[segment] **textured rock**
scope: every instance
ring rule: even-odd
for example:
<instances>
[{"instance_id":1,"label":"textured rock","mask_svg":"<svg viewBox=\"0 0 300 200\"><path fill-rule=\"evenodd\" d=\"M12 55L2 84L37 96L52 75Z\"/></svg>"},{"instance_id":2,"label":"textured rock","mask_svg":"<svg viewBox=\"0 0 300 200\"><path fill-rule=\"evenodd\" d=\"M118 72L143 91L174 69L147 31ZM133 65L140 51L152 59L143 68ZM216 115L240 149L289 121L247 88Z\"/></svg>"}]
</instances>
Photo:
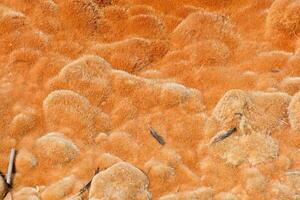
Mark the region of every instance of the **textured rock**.
<instances>
[{"instance_id":1,"label":"textured rock","mask_svg":"<svg viewBox=\"0 0 300 200\"><path fill-rule=\"evenodd\" d=\"M64 137L62 133L52 132L36 140L35 146L38 157L42 162L49 162L53 164L61 164L69 162L76 158L76 157L79 153L79 150L77 146L70 140Z\"/></svg>"},{"instance_id":2,"label":"textured rock","mask_svg":"<svg viewBox=\"0 0 300 200\"><path fill-rule=\"evenodd\" d=\"M113 110L111 114L111 118L113 126L116 127L121 126L119 125L129 120L131 120L137 117L138 113L138 109L135 107L130 99L124 99L123 101L119 102Z\"/></svg>"},{"instance_id":3,"label":"textured rock","mask_svg":"<svg viewBox=\"0 0 300 200\"><path fill-rule=\"evenodd\" d=\"M122 162L122 160L116 156L109 153L105 153L101 154L98 158L97 156L97 163L99 163L99 168L102 169L106 169L117 163Z\"/></svg>"},{"instance_id":4,"label":"textured rock","mask_svg":"<svg viewBox=\"0 0 300 200\"><path fill-rule=\"evenodd\" d=\"M64 198L71 192L72 192L72 187L73 189L76 180L74 176L69 176L47 187L46 188L41 194L42 199L45 200L60 200Z\"/></svg>"},{"instance_id":5,"label":"textured rock","mask_svg":"<svg viewBox=\"0 0 300 200\"><path fill-rule=\"evenodd\" d=\"M153 160L149 160L145 165L146 170L150 180L154 181L160 185L161 187L156 188L157 187L153 186L153 189L159 189L161 190L165 188L160 188L162 187L166 187L167 186L171 183L173 183L175 182L176 172L175 167L172 166L167 164L160 161Z\"/></svg>"},{"instance_id":6,"label":"textured rock","mask_svg":"<svg viewBox=\"0 0 300 200\"><path fill-rule=\"evenodd\" d=\"M90 110L90 104L88 100L84 97L70 90L56 90L48 95L43 102L43 109L47 126L49 131L55 131L61 128L65 128L67 127L75 129L79 132L84 131L82 134L86 133L88 137L88 132L90 129L91 123L91 116L89 112Z\"/></svg>"},{"instance_id":7,"label":"textured rock","mask_svg":"<svg viewBox=\"0 0 300 200\"><path fill-rule=\"evenodd\" d=\"M179 8L178 8L174 11L176 16L184 19L185 18L190 14L198 11L202 11L205 9L201 9L201 8L189 5L185 5L183 6Z\"/></svg>"},{"instance_id":8,"label":"textured rock","mask_svg":"<svg viewBox=\"0 0 300 200\"><path fill-rule=\"evenodd\" d=\"M171 107L176 106L180 104L186 100L190 93L191 95L192 91L182 85L174 83L164 83L166 84L162 84L161 89L160 101L162 106Z\"/></svg>"},{"instance_id":9,"label":"textured rock","mask_svg":"<svg viewBox=\"0 0 300 200\"><path fill-rule=\"evenodd\" d=\"M102 7L103 14L105 18L114 21L118 21L129 18L128 17L128 13L125 12L127 11L124 7L115 5L111 5L111 6ZM107 2L109 2L108 0ZM101 3L101 0L100 1Z\"/></svg>"},{"instance_id":10,"label":"textured rock","mask_svg":"<svg viewBox=\"0 0 300 200\"><path fill-rule=\"evenodd\" d=\"M271 188L271 193L273 198L280 199L295 199L297 200L296 196L296 192L293 188L286 186L288 185L283 184L278 181L276 181L272 183Z\"/></svg>"},{"instance_id":11,"label":"textured rock","mask_svg":"<svg viewBox=\"0 0 300 200\"><path fill-rule=\"evenodd\" d=\"M277 141L276 141L270 136L258 133L254 133L250 135L236 136L231 136L220 142L219 142L212 146L214 151L215 152L229 163L234 165L238 165L246 161L248 161L251 165L255 165L266 162L273 159L277 159L279 152L279 146Z\"/></svg>"},{"instance_id":12,"label":"textured rock","mask_svg":"<svg viewBox=\"0 0 300 200\"><path fill-rule=\"evenodd\" d=\"M128 163L122 162L116 164L109 168L97 174L93 179L90 190L89 198L107 199L126 200L134 199L149 200L151 199L151 194L147 191L149 182L145 174L141 171Z\"/></svg>"},{"instance_id":13,"label":"textured rock","mask_svg":"<svg viewBox=\"0 0 300 200\"><path fill-rule=\"evenodd\" d=\"M229 48L234 50L237 46L238 36L234 31L234 28L232 24L229 19L225 16L205 11L200 11L191 14L180 23L173 32L171 38L173 43L181 47L185 46L192 43L207 39L212 39L219 40L225 43ZM201 24L201 26L198 25Z\"/></svg>"},{"instance_id":14,"label":"textured rock","mask_svg":"<svg viewBox=\"0 0 300 200\"><path fill-rule=\"evenodd\" d=\"M70 28L84 30L88 32L99 31L101 26L102 13L99 6L93 1L89 0L72 0L70 1L64 2L59 2L60 9L64 10L64 12L60 14L63 18L63 20L65 25Z\"/></svg>"},{"instance_id":15,"label":"textured rock","mask_svg":"<svg viewBox=\"0 0 300 200\"><path fill-rule=\"evenodd\" d=\"M132 38L124 40L108 44L97 44L92 46L91 51L102 57L110 63L117 69L122 70L129 72L133 72L141 69L153 62L163 57L167 51L167 45L163 42L157 41L153 41L142 38Z\"/></svg>"},{"instance_id":16,"label":"textured rock","mask_svg":"<svg viewBox=\"0 0 300 200\"><path fill-rule=\"evenodd\" d=\"M213 111L213 116L220 124L223 129L227 129L235 127L239 128L242 134L249 134L252 132L262 132L262 133L271 131L278 127L287 123L283 120L287 117L287 108L290 101L290 96L285 93L279 93L247 92L240 90L230 90L220 99L218 103L215 107ZM236 113L240 113L242 115L240 119L237 117Z\"/></svg>"},{"instance_id":17,"label":"textured rock","mask_svg":"<svg viewBox=\"0 0 300 200\"><path fill-rule=\"evenodd\" d=\"M25 19L26 17L23 13L16 10L14 10L6 6L2 5L0 7L0 21L1 25L3 28L1 29L1 33L5 33L10 32L23 26L24 26Z\"/></svg>"},{"instance_id":18,"label":"textured rock","mask_svg":"<svg viewBox=\"0 0 300 200\"><path fill-rule=\"evenodd\" d=\"M291 170L285 173L285 177L284 179L286 180L284 180L287 185L292 188L295 189L296 193L298 193L299 195L300 189L300 170L294 169L296 170Z\"/></svg>"},{"instance_id":19,"label":"textured rock","mask_svg":"<svg viewBox=\"0 0 300 200\"><path fill-rule=\"evenodd\" d=\"M223 192L219 193L219 194L215 196L215 200L238 200L238 198L235 194L228 192Z\"/></svg>"},{"instance_id":20,"label":"textured rock","mask_svg":"<svg viewBox=\"0 0 300 200\"><path fill-rule=\"evenodd\" d=\"M110 93L111 89L110 82L107 73L111 70L111 65L101 57L89 55L85 55L74 61L68 64L62 68L57 76L49 82L49 86L53 89L65 89L72 90L85 97L89 99L90 102L97 105L101 103L106 97Z\"/></svg>"},{"instance_id":21,"label":"textured rock","mask_svg":"<svg viewBox=\"0 0 300 200\"><path fill-rule=\"evenodd\" d=\"M5 193L6 195L7 187L6 182L4 178L5 177L0 176L0 199L4 198Z\"/></svg>"},{"instance_id":22,"label":"textured rock","mask_svg":"<svg viewBox=\"0 0 300 200\"><path fill-rule=\"evenodd\" d=\"M300 165L299 155L300 137L298 128L292 130L293 126L298 126L298 105L290 103L291 95L297 97L300 69L299 0L218 0L66 0L0 0L0 172L6 172L11 148L17 148L16 171L14 178L14 192L16 200L59 199L71 198L90 178L98 167L101 171L99 187L93 183L94 200L125 199L136 200L157 199L161 197L188 200L195 198L211 199L244 200L299 200L299 178L295 175L285 175L290 170L297 170ZM238 130L229 137L214 144L209 144L210 139L220 133L234 127ZM165 140L165 145L160 145L149 133L149 126L153 127ZM148 177L127 166L119 170L114 167L124 162L130 163L146 172ZM75 184L58 184L61 180L71 175L76 177ZM89 199L87 190L79 199ZM246 169L256 166L260 173ZM212 187L207 189L198 187Z\"/></svg>"},{"instance_id":23,"label":"textured rock","mask_svg":"<svg viewBox=\"0 0 300 200\"><path fill-rule=\"evenodd\" d=\"M267 178L263 176L260 172L260 171L255 168L251 168L244 170L245 186L246 191L251 194L259 194L263 193L266 189L267 185Z\"/></svg>"},{"instance_id":24,"label":"textured rock","mask_svg":"<svg viewBox=\"0 0 300 200\"><path fill-rule=\"evenodd\" d=\"M290 169L291 165L292 167L292 163L291 159L284 155L280 155L277 160L277 164L278 168L282 170L286 170Z\"/></svg>"},{"instance_id":25,"label":"textured rock","mask_svg":"<svg viewBox=\"0 0 300 200\"><path fill-rule=\"evenodd\" d=\"M188 199L203 200L213 200L214 193L213 189L209 188L207 188L203 187L196 190L187 192L183 192L176 194L172 194L164 196L158 199L161 200L184 200Z\"/></svg>"},{"instance_id":26,"label":"textured rock","mask_svg":"<svg viewBox=\"0 0 300 200\"><path fill-rule=\"evenodd\" d=\"M129 36L130 35L136 37L140 37L150 39L157 39L164 38L166 33L165 29L165 25L163 21L155 15L141 14L140 15L136 15L129 17L127 24L128 28L127 31ZM141 30L140 28L141 26L145 27Z\"/></svg>"},{"instance_id":27,"label":"textured rock","mask_svg":"<svg viewBox=\"0 0 300 200\"><path fill-rule=\"evenodd\" d=\"M287 66L289 70L295 70L297 75L298 74L299 74L300 69L299 69L295 66L298 66L300 62L300 51L299 47L297 51L295 51L295 52L290 58L287 63ZM299 44L298 47L300 44L300 42ZM291 77L293 76L288 76Z\"/></svg>"},{"instance_id":28,"label":"textured rock","mask_svg":"<svg viewBox=\"0 0 300 200\"><path fill-rule=\"evenodd\" d=\"M300 77L288 77L284 79L283 79L281 83L280 84L280 89L284 91L285 92L286 92L291 95L293 95L299 91L300 91Z\"/></svg>"},{"instance_id":29,"label":"textured rock","mask_svg":"<svg viewBox=\"0 0 300 200\"><path fill-rule=\"evenodd\" d=\"M83 200L83 198L79 196L75 197L66 198L66 200ZM91 200L99 200L97 199L91 198L93 199L88 199Z\"/></svg>"},{"instance_id":30,"label":"textured rock","mask_svg":"<svg viewBox=\"0 0 300 200\"><path fill-rule=\"evenodd\" d=\"M12 135L17 136L22 136L32 129L35 125L35 117L29 114L21 113L17 115L13 118L13 119L10 125L10 130Z\"/></svg>"},{"instance_id":31,"label":"textured rock","mask_svg":"<svg viewBox=\"0 0 300 200\"><path fill-rule=\"evenodd\" d=\"M20 149L22 150L19 150L15 160L16 170L21 173L25 173L34 168L37 164L37 160L35 156L29 151L25 149Z\"/></svg>"},{"instance_id":32,"label":"textured rock","mask_svg":"<svg viewBox=\"0 0 300 200\"><path fill-rule=\"evenodd\" d=\"M289 121L292 129L296 131L299 131L300 129L300 92L299 92L294 95L288 108L289 117Z\"/></svg>"},{"instance_id":33,"label":"textured rock","mask_svg":"<svg viewBox=\"0 0 300 200\"><path fill-rule=\"evenodd\" d=\"M105 142L107 142L108 138L108 135L105 133L98 133L96 137L95 138L95 143L100 145L101 144Z\"/></svg>"},{"instance_id":34,"label":"textured rock","mask_svg":"<svg viewBox=\"0 0 300 200\"><path fill-rule=\"evenodd\" d=\"M39 192L35 189L37 188L28 187L24 187L22 188L13 194L13 196L14 200L40 200L38 193Z\"/></svg>"},{"instance_id":35,"label":"textured rock","mask_svg":"<svg viewBox=\"0 0 300 200\"><path fill-rule=\"evenodd\" d=\"M273 3L268 14L266 21L266 32L265 36L268 40L272 41L275 46L284 49L290 50L295 48L295 40L297 40L299 36L299 27L296 25L300 23L300 18L298 14L300 10L300 5L298 1L294 0L277 0L273 2Z\"/></svg>"},{"instance_id":36,"label":"textured rock","mask_svg":"<svg viewBox=\"0 0 300 200\"><path fill-rule=\"evenodd\" d=\"M125 132L120 132L114 131L116 132L113 132L109 135L108 140L106 144L103 144L104 149L109 152L119 157L123 160L134 160L138 159L136 152L140 151L141 147L140 146L131 135Z\"/></svg>"},{"instance_id":37,"label":"textured rock","mask_svg":"<svg viewBox=\"0 0 300 200\"><path fill-rule=\"evenodd\" d=\"M201 42L187 46L184 50L185 51L189 54L190 59L193 64L214 66L226 63L227 60L232 56L232 52L231 51L225 43L221 42L218 40L206 40Z\"/></svg>"},{"instance_id":38,"label":"textured rock","mask_svg":"<svg viewBox=\"0 0 300 200\"><path fill-rule=\"evenodd\" d=\"M112 122L111 124L111 119L109 115L103 112L102 111L102 110L97 107L92 107L90 112L92 125L93 128L90 128L92 132L92 136L93 136L96 134L94 133L99 131L104 132L111 130Z\"/></svg>"},{"instance_id":39,"label":"textured rock","mask_svg":"<svg viewBox=\"0 0 300 200\"><path fill-rule=\"evenodd\" d=\"M155 11L151 6L145 5L135 5L131 6L128 10L127 9L128 15L135 16L133 15L148 14L154 14L155 12Z\"/></svg>"}]
</instances>

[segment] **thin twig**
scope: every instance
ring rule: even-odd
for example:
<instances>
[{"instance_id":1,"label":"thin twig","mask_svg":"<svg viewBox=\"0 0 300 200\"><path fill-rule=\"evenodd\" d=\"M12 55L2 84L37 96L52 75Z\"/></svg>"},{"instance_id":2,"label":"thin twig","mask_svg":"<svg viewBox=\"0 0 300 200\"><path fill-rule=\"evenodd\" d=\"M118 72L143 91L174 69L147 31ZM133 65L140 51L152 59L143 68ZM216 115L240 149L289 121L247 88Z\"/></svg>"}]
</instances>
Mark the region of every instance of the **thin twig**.
<instances>
[{"instance_id":1,"label":"thin twig","mask_svg":"<svg viewBox=\"0 0 300 200\"><path fill-rule=\"evenodd\" d=\"M70 200L80 196L86 191L90 188L92 181L95 175L96 176L100 171L100 170L98 167L95 171L94 175L93 176L88 182L88 183L85 184L79 191L79 192L74 195L70 198L69 198Z\"/></svg>"},{"instance_id":2,"label":"thin twig","mask_svg":"<svg viewBox=\"0 0 300 200\"><path fill-rule=\"evenodd\" d=\"M216 135L218 136L213 137L210 143L211 144L213 144L223 140L231 135L238 130L236 128L232 128L227 131L223 133Z\"/></svg>"},{"instance_id":3,"label":"thin twig","mask_svg":"<svg viewBox=\"0 0 300 200\"><path fill-rule=\"evenodd\" d=\"M98 174L100 170L99 169L98 167L95 171L94 175L90 180L84 187L80 189L79 194L80 195L84 193L84 192L88 190L91 185L92 179L93 181L94 176Z\"/></svg>"},{"instance_id":4,"label":"thin twig","mask_svg":"<svg viewBox=\"0 0 300 200\"><path fill-rule=\"evenodd\" d=\"M12 147L10 155L8 168L6 178L6 182L10 188L11 186L12 188L12 179L14 167L14 163L16 154L16 150L13 148Z\"/></svg>"},{"instance_id":5,"label":"thin twig","mask_svg":"<svg viewBox=\"0 0 300 200\"><path fill-rule=\"evenodd\" d=\"M164 138L158 134L158 132L151 127L149 129L152 136L162 145L166 144L165 143Z\"/></svg>"}]
</instances>

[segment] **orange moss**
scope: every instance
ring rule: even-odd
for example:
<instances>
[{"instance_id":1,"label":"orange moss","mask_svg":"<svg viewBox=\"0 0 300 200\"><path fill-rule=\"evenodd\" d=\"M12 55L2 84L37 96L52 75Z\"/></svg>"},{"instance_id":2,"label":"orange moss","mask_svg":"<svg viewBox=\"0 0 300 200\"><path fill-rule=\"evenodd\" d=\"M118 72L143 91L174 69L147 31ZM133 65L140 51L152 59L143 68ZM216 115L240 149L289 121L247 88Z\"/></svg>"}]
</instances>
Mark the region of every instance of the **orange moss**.
<instances>
[{"instance_id":1,"label":"orange moss","mask_svg":"<svg viewBox=\"0 0 300 200\"><path fill-rule=\"evenodd\" d=\"M122 199L215 199L219 200L254 199L299 199L299 179L295 176L286 176L287 171L299 169L298 93L300 88L298 79L300 75L299 4L297 0L267 0L255 1L224 0L218 1L202 0L69 0L1 0L0 8L0 171L6 173L10 148L17 148L16 171L14 178L14 192L16 200L29 199L67 199L80 190L92 176L98 166L101 171L93 181L92 188L81 199L117 198ZM209 145L210 139L220 132L237 127L237 132L214 145ZM149 127L153 127L166 141L164 147L149 134ZM128 171L132 180L126 179L122 170ZM0 198L3 190L0 183Z\"/></svg>"}]
</instances>

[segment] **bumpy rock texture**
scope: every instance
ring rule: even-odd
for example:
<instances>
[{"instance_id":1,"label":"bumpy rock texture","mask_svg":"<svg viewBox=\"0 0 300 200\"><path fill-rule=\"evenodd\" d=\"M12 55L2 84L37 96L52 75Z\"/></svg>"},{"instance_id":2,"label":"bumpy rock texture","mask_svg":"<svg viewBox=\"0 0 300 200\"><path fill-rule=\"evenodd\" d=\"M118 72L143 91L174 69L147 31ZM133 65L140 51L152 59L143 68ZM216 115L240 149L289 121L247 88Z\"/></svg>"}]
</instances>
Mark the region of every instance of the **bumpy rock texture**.
<instances>
[{"instance_id":1,"label":"bumpy rock texture","mask_svg":"<svg viewBox=\"0 0 300 200\"><path fill-rule=\"evenodd\" d=\"M0 197L1 199L4 198L5 194L6 195L8 187L7 189L7 187L6 182L4 178L4 177L1 176L0 179Z\"/></svg>"},{"instance_id":2,"label":"bumpy rock texture","mask_svg":"<svg viewBox=\"0 0 300 200\"><path fill-rule=\"evenodd\" d=\"M41 194L42 199L49 200L57 200L62 199L67 196L72 190L73 186L74 188L75 180L74 176L69 176L71 177L67 177L55 183L54 183L46 188L45 189Z\"/></svg>"},{"instance_id":3,"label":"bumpy rock texture","mask_svg":"<svg viewBox=\"0 0 300 200\"><path fill-rule=\"evenodd\" d=\"M260 132L262 133L273 130L284 123L287 118L287 108L291 99L289 95L284 93L279 93L247 92L240 90L230 90L222 97L216 106L213 111L213 117L219 122L221 129L227 129L231 127L239 127L240 131L244 134L250 134L253 132Z\"/></svg>"},{"instance_id":4,"label":"bumpy rock texture","mask_svg":"<svg viewBox=\"0 0 300 200\"><path fill-rule=\"evenodd\" d=\"M289 114L289 118L291 126L292 129L298 131L300 130L300 117L299 119L300 113L300 92L299 92L294 95L290 104L288 108Z\"/></svg>"},{"instance_id":5,"label":"bumpy rock texture","mask_svg":"<svg viewBox=\"0 0 300 200\"><path fill-rule=\"evenodd\" d=\"M187 199L204 200L212 200L214 195L213 190L210 188L199 188L199 189L192 191L184 192L176 194L167 195L160 198L160 200L182 200Z\"/></svg>"},{"instance_id":6,"label":"bumpy rock texture","mask_svg":"<svg viewBox=\"0 0 300 200\"><path fill-rule=\"evenodd\" d=\"M126 200L133 199L137 199L150 200L152 195L147 191L149 183L147 178L145 174L141 171L133 166L129 164L124 162L120 162L101 172L94 177L92 182L90 191L89 198L108 199Z\"/></svg>"},{"instance_id":7,"label":"bumpy rock texture","mask_svg":"<svg viewBox=\"0 0 300 200\"><path fill-rule=\"evenodd\" d=\"M46 135L36 140L36 150L41 162L49 162L52 164L60 163L69 162L76 158L79 152L79 150L76 145L69 140L65 138L64 137L63 135L59 133L54 132Z\"/></svg>"},{"instance_id":8,"label":"bumpy rock texture","mask_svg":"<svg viewBox=\"0 0 300 200\"><path fill-rule=\"evenodd\" d=\"M17 148L13 191L15 200L71 199L93 177L92 187L76 199L128 199L132 200L161 199L199 199L238 200L299 199L300 139L300 0L163 0L0 0L0 171L6 175L10 148ZM151 126L165 140L165 145L159 144L148 131ZM3 185L0 178L0 198L3 193ZM101 171L93 178L97 167ZM225 134L229 130L237 130L230 134Z\"/></svg>"}]
</instances>

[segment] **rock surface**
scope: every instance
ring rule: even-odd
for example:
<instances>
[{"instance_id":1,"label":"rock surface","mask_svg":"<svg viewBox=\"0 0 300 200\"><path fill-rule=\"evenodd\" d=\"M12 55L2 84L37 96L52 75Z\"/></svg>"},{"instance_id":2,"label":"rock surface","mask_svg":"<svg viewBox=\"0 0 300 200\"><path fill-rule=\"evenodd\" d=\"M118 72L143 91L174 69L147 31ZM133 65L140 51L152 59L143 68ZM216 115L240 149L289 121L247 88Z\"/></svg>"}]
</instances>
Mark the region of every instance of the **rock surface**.
<instances>
[{"instance_id":1,"label":"rock surface","mask_svg":"<svg viewBox=\"0 0 300 200\"><path fill-rule=\"evenodd\" d=\"M0 176L0 197L3 198L4 198L4 194L5 195L7 191L7 187L6 182L4 178L5 177Z\"/></svg>"},{"instance_id":2,"label":"rock surface","mask_svg":"<svg viewBox=\"0 0 300 200\"><path fill-rule=\"evenodd\" d=\"M212 200L214 196L214 193L212 189L210 188L200 188L198 189L193 191L185 192L181 192L177 194L173 194L164 196L159 199L160 200L183 200L187 199L204 200Z\"/></svg>"},{"instance_id":3,"label":"rock surface","mask_svg":"<svg viewBox=\"0 0 300 200\"><path fill-rule=\"evenodd\" d=\"M286 175L287 172L299 170L300 164L299 106L300 48L300 5L298 0L261 0L257 1L241 0L148 0L1 0L0 9L0 172L6 173L11 149L15 148L18 152L15 162L14 191L15 199L44 199L66 199L77 193L92 177L97 168L101 170L100 186L93 185L93 195L90 199L101 200L108 194L107 198L131 199L188 198L199 192L207 199L240 199L244 200L299 199L299 182L296 175ZM154 129L164 138L165 145L158 143L149 132L150 127ZM75 183L59 186L60 181L73 177ZM130 180L120 181L127 171L135 185L130 185ZM115 167L126 161L125 172ZM223 133L234 128L235 132L227 137ZM88 199L89 192L85 192L79 199ZM217 142L209 143L217 137L222 139ZM113 173L121 174L117 178ZM110 182L116 183L111 188Z\"/></svg>"},{"instance_id":4,"label":"rock surface","mask_svg":"<svg viewBox=\"0 0 300 200\"><path fill-rule=\"evenodd\" d=\"M290 104L288 108L289 118L290 124L292 129L298 131L300 130L300 117L299 119L300 114L299 110L300 106L300 92L299 92L294 95Z\"/></svg>"},{"instance_id":5,"label":"rock surface","mask_svg":"<svg viewBox=\"0 0 300 200\"><path fill-rule=\"evenodd\" d=\"M151 194L148 190L148 186L149 184L148 179L144 173L130 164L128 163L122 162L118 163L103 171L102 171L93 178L89 195L89 198L108 199L119 199L121 200L138 199L151 200Z\"/></svg>"},{"instance_id":6,"label":"rock surface","mask_svg":"<svg viewBox=\"0 0 300 200\"><path fill-rule=\"evenodd\" d=\"M47 187L46 188L41 194L41 198L44 200L57 200L65 198L72 190L74 186L76 180L74 176L69 176L71 177L67 177Z\"/></svg>"},{"instance_id":7,"label":"rock surface","mask_svg":"<svg viewBox=\"0 0 300 200\"><path fill-rule=\"evenodd\" d=\"M48 162L52 164L61 164L72 161L78 155L79 151L78 147L70 140L64 137L63 134L56 132L52 132L40 138L36 141L36 151L41 162Z\"/></svg>"},{"instance_id":8,"label":"rock surface","mask_svg":"<svg viewBox=\"0 0 300 200\"><path fill-rule=\"evenodd\" d=\"M29 151L25 149L23 150L19 150L15 161L16 169L18 172L25 173L29 171L34 168L38 164L37 162L37 158Z\"/></svg>"},{"instance_id":9,"label":"rock surface","mask_svg":"<svg viewBox=\"0 0 300 200\"><path fill-rule=\"evenodd\" d=\"M13 194L13 198L17 200L40 200L40 198L38 194L38 190L37 192L36 188L28 187L23 187L23 188L19 190L15 193Z\"/></svg>"},{"instance_id":10,"label":"rock surface","mask_svg":"<svg viewBox=\"0 0 300 200\"><path fill-rule=\"evenodd\" d=\"M291 99L290 95L283 93L272 93L254 92L250 93L245 91L239 90L231 90L226 93L220 100L216 106L213 111L213 117L219 122L221 127L226 130L226 129L234 127L239 127L242 134L251 134L251 132L264 132L271 131L286 122L283 120L287 118L287 108Z\"/></svg>"}]
</instances>

